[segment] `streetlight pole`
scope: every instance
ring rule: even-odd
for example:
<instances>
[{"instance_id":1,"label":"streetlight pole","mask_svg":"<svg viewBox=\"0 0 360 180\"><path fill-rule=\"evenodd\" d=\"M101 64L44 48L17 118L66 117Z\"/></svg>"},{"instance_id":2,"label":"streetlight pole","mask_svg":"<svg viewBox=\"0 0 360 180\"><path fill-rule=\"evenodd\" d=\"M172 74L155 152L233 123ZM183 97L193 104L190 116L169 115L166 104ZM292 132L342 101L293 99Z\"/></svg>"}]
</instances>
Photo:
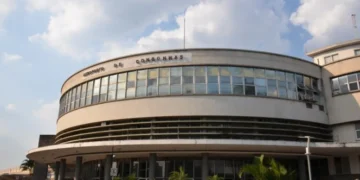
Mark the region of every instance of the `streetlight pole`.
<instances>
[{"instance_id":1,"label":"streetlight pole","mask_svg":"<svg viewBox=\"0 0 360 180\"><path fill-rule=\"evenodd\" d=\"M307 158L308 170L309 180L312 180L311 164L310 159L310 154L311 156L310 149L310 143L311 137L309 136L302 136L299 138L303 138L307 139L307 143L306 150L305 154Z\"/></svg>"}]
</instances>

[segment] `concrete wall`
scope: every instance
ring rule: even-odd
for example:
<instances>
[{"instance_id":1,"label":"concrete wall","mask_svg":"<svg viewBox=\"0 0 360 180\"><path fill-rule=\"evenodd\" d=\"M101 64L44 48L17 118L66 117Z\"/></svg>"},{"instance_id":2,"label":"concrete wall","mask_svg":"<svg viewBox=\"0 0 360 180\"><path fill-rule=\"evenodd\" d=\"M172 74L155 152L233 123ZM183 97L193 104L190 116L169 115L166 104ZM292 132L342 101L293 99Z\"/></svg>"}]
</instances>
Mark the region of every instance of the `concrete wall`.
<instances>
[{"instance_id":1,"label":"concrete wall","mask_svg":"<svg viewBox=\"0 0 360 180\"><path fill-rule=\"evenodd\" d=\"M282 70L294 72L318 78L320 78L320 67L311 62L286 56L267 53L248 51L217 49L219 50L205 49L194 50L188 49L190 50L179 50L159 52L145 54L141 55L125 57L107 61L94 65L79 71L69 78L64 84L62 90L62 94L70 88L87 81L110 74L137 69L171 66L182 65L235 65L244 66L261 67ZM190 53L192 57L192 61L185 61L170 63L163 63L139 65L134 62L137 60L143 58L157 56L162 57L166 55L174 54L175 53ZM105 71L84 77L83 74L90 70L99 68L104 67ZM114 64L119 62L123 63L125 67L115 69Z\"/></svg>"},{"instance_id":2,"label":"concrete wall","mask_svg":"<svg viewBox=\"0 0 360 180\"><path fill-rule=\"evenodd\" d=\"M332 95L331 78L346 74L353 72L357 72L360 71L360 57L355 57L348 59L344 60L324 66L322 70L322 78L323 78L326 101L329 116L329 120L330 124L335 124L356 121L360 120L360 91L354 92L347 94L338 95L334 96Z\"/></svg>"},{"instance_id":3,"label":"concrete wall","mask_svg":"<svg viewBox=\"0 0 360 180\"><path fill-rule=\"evenodd\" d=\"M304 102L271 98L236 96L203 96L174 96L147 98L109 102L95 105L75 110L62 116L58 121L57 128L57 133L69 127L85 124L97 122L131 118L155 117L180 116L247 116L258 117L279 118L301 120L328 124L326 114L315 106L311 109L307 108Z\"/></svg>"},{"instance_id":4,"label":"concrete wall","mask_svg":"<svg viewBox=\"0 0 360 180\"><path fill-rule=\"evenodd\" d=\"M331 50L329 51L324 52L315 56L314 57L313 59L314 63L321 65L325 65L325 61L324 58L328 56L335 55L333 54L338 54L338 60L346 59L347 58L354 57L355 55L355 50L360 49L360 44L356 45L354 45L340 48Z\"/></svg>"},{"instance_id":5,"label":"concrete wall","mask_svg":"<svg viewBox=\"0 0 360 180\"><path fill-rule=\"evenodd\" d=\"M343 143L350 142L356 142L356 137L355 124L353 123L348 123L344 124L340 124L333 127L333 133L334 141L337 142Z\"/></svg>"}]
</instances>

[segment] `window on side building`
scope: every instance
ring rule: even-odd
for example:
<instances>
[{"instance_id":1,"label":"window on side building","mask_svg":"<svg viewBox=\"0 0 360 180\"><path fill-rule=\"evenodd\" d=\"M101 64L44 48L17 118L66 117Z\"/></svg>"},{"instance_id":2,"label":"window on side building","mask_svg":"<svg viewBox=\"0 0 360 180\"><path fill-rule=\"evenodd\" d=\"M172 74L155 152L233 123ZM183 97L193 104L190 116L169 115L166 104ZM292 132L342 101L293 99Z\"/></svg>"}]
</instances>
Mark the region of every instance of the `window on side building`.
<instances>
[{"instance_id":1,"label":"window on side building","mask_svg":"<svg viewBox=\"0 0 360 180\"><path fill-rule=\"evenodd\" d=\"M360 49L358 49L354 50L354 52L355 56L359 56L360 54Z\"/></svg>"},{"instance_id":2,"label":"window on side building","mask_svg":"<svg viewBox=\"0 0 360 180\"><path fill-rule=\"evenodd\" d=\"M360 140L360 122L355 124L356 134L357 139Z\"/></svg>"}]
</instances>

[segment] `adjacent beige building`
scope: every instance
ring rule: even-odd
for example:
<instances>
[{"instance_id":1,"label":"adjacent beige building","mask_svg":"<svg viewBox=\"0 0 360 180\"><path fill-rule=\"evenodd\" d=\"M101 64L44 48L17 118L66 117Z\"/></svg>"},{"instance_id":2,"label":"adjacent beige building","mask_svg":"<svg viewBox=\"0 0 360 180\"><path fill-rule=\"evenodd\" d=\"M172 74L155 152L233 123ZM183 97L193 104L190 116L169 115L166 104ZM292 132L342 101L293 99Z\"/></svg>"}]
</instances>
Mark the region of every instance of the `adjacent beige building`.
<instances>
[{"instance_id":1,"label":"adjacent beige building","mask_svg":"<svg viewBox=\"0 0 360 180\"><path fill-rule=\"evenodd\" d=\"M238 172L242 165L250 162L254 155L263 154L277 158L289 168L296 169L300 180L307 179L306 166L304 153L306 144L302 136L311 136L311 160L313 172L313 179L337 179L358 177L360 173L359 145L357 141L360 136L360 109L359 105L360 97L360 49L360 40L335 45L311 52L307 55L314 58L314 63L305 60L278 54L263 52L232 49L182 49L151 52L121 57L98 63L77 72L68 78L62 86L60 105L55 144L35 149L29 151L28 157L39 163L50 164L55 163L55 176L62 180L67 177L65 169L72 168L74 172L71 176L84 179L103 178L107 180L112 176L126 177L133 172L139 179L167 179L171 171L183 167L193 180L204 179L215 174L226 179L238 179Z\"/></svg>"}]
</instances>

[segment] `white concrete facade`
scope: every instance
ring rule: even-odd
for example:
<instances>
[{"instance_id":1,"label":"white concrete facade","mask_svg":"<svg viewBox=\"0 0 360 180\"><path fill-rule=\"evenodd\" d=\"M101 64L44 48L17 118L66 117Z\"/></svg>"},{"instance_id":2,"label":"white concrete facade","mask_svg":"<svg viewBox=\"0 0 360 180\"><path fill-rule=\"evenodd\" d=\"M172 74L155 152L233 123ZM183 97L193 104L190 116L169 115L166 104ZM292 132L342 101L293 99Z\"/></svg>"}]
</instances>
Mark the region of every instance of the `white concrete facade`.
<instances>
[{"instance_id":1,"label":"white concrete facade","mask_svg":"<svg viewBox=\"0 0 360 180\"><path fill-rule=\"evenodd\" d=\"M360 41L352 41L309 53L315 63L287 56L263 52L228 49L184 49L153 52L132 55L101 62L81 70L69 77L63 85L61 91L62 95L70 98L79 96L83 92L77 88L91 81L95 83L96 79L107 77L120 73L127 73L127 79L131 72L138 72L144 70L165 68L209 66L218 67L229 67L252 68L254 71L253 80L261 79L268 83L265 87L266 95L235 95L233 88L229 94L209 94L209 86L206 94L185 94L183 89L180 94L170 95L142 96L102 102L81 107L78 101L79 107L69 111L61 112L57 121L57 139L55 145L40 148L29 151L28 158L44 163L60 162L74 165L81 155L82 163L103 159L112 153L121 158L144 158L152 157L151 164L154 164L154 158L165 158L188 156L201 157L207 161L208 156L249 156L263 153L276 157L284 156L294 158L303 156L305 145L298 136L310 135L314 137L311 146L313 158L326 159L328 165L327 170L329 176L343 175L347 170L346 163L350 165L349 173L355 176L360 175L359 144L355 124L360 121L360 90L338 95L332 93L332 79L350 73L360 72L360 57L353 54L360 46ZM297 80L296 95L294 99L280 96L282 79L275 78L277 97L269 96L271 78L256 76L256 69L267 70L286 74L286 97L290 92L290 84L287 80L287 73L301 76L302 80ZM324 64L324 57L337 53L341 59L329 64ZM159 59L165 56L175 56L183 59L163 62ZM307 95L320 96L315 100L305 99L299 95L303 92ZM221 91L221 72L216 77L217 88ZM229 75L229 86L235 87L233 75ZM248 76L244 75L242 87L246 90ZM196 72L190 83L195 90ZM309 82L314 89L300 86L300 81L305 85ZM110 92L110 80L106 79L106 91ZM163 136L152 136L161 131ZM179 121L179 125L173 126L174 121ZM255 82L254 88L257 94L258 88ZM340 157L348 156L348 162ZM159 74L156 83L161 83ZM185 126L181 121L190 121ZM205 83L210 84L210 76ZM216 129L224 129L220 134ZM184 73L181 82L185 82ZM196 132L190 129L200 128ZM223 138L215 138L217 134ZM150 63L145 63L148 57ZM151 177L155 176L151 170ZM180 87L186 88L183 83ZM99 89L104 88L100 84ZM268 131L274 131L273 135ZM120 86L118 81L116 87ZM235 122L240 124L230 124ZM142 58L145 62L141 63Z\"/></svg>"}]
</instances>

